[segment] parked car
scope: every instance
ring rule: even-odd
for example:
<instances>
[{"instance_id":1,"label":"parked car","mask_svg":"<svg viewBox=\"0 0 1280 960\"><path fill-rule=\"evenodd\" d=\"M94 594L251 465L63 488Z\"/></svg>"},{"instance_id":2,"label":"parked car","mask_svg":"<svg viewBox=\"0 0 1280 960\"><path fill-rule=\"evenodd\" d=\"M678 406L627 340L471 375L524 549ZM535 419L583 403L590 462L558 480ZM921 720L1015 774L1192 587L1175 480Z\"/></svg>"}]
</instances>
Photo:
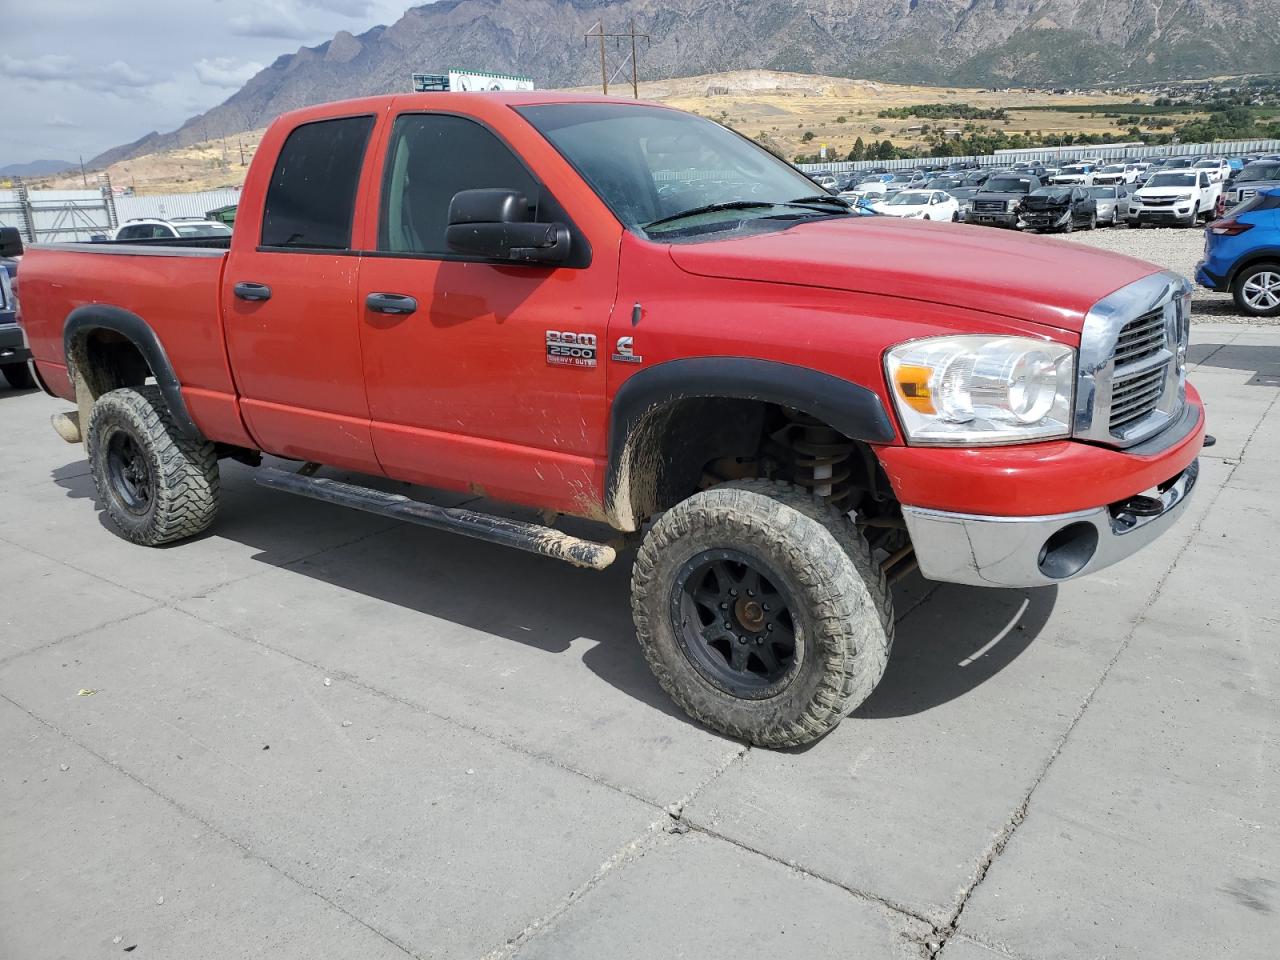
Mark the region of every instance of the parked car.
<instances>
[{"instance_id":1,"label":"parked car","mask_svg":"<svg viewBox=\"0 0 1280 960\"><path fill-rule=\"evenodd\" d=\"M877 212L887 216L904 218L954 222L959 220L959 206L956 200L943 190L903 190L874 205Z\"/></svg>"},{"instance_id":2,"label":"parked car","mask_svg":"<svg viewBox=\"0 0 1280 960\"><path fill-rule=\"evenodd\" d=\"M1141 169L1135 164L1112 164L1101 167L1094 175L1092 183L1096 185L1103 184L1134 184L1138 178Z\"/></svg>"},{"instance_id":3,"label":"parked car","mask_svg":"<svg viewBox=\"0 0 1280 960\"><path fill-rule=\"evenodd\" d=\"M975 170L967 173L963 179L963 185L967 187L980 187L989 180L992 175L992 171L988 170Z\"/></svg>"},{"instance_id":4,"label":"parked car","mask_svg":"<svg viewBox=\"0 0 1280 960\"><path fill-rule=\"evenodd\" d=\"M973 199L979 191L978 187L963 186L950 189L948 192L957 202L960 220L967 220L971 211Z\"/></svg>"},{"instance_id":5,"label":"parked car","mask_svg":"<svg viewBox=\"0 0 1280 960\"><path fill-rule=\"evenodd\" d=\"M973 198L968 222L984 225L1015 229L1020 221L1017 207L1028 194L1042 185L1038 178L1025 174L1006 173L991 177Z\"/></svg>"},{"instance_id":6,"label":"parked car","mask_svg":"<svg viewBox=\"0 0 1280 960\"><path fill-rule=\"evenodd\" d=\"M230 204L206 212L205 218L210 221L219 222L233 227L238 204Z\"/></svg>"},{"instance_id":7,"label":"parked car","mask_svg":"<svg viewBox=\"0 0 1280 960\"><path fill-rule=\"evenodd\" d=\"M1280 186L1280 159L1261 159L1248 164L1224 191L1225 205L1224 212L1228 212L1238 205L1250 199L1259 192Z\"/></svg>"},{"instance_id":8,"label":"parked car","mask_svg":"<svg viewBox=\"0 0 1280 960\"><path fill-rule=\"evenodd\" d=\"M1206 229L1206 244L1203 259L1197 264L1196 279L1203 287L1220 292L1231 292L1239 309L1250 316L1269 317L1280 316L1280 187L1272 187L1259 192L1236 208L1228 218L1212 222Z\"/></svg>"},{"instance_id":9,"label":"parked car","mask_svg":"<svg viewBox=\"0 0 1280 960\"><path fill-rule=\"evenodd\" d=\"M1017 207L1020 221L1019 225L1032 232L1072 232L1075 228L1094 229L1097 224L1096 204L1085 187L1052 184L1032 190Z\"/></svg>"},{"instance_id":10,"label":"parked car","mask_svg":"<svg viewBox=\"0 0 1280 960\"><path fill-rule=\"evenodd\" d=\"M0 373L12 389L28 389L33 383L27 362L30 357L18 320L15 290L18 259L23 255L23 244L19 231L12 227L0 227Z\"/></svg>"},{"instance_id":11,"label":"parked car","mask_svg":"<svg viewBox=\"0 0 1280 960\"><path fill-rule=\"evenodd\" d=\"M1231 175L1231 167L1227 160L1219 158L1208 158L1199 160L1192 165L1192 169L1203 170L1209 175L1210 179L1218 183L1223 183Z\"/></svg>"},{"instance_id":12,"label":"parked car","mask_svg":"<svg viewBox=\"0 0 1280 960\"><path fill-rule=\"evenodd\" d=\"M840 192L839 196L844 199L851 200L862 198L878 199L886 195L887 186L883 180L876 178L861 182L849 189Z\"/></svg>"},{"instance_id":13,"label":"parked car","mask_svg":"<svg viewBox=\"0 0 1280 960\"><path fill-rule=\"evenodd\" d=\"M1089 186L1093 183L1095 168L1088 164L1073 164L1064 167L1057 173L1049 178L1049 183L1056 185L1070 185Z\"/></svg>"},{"instance_id":14,"label":"parked car","mask_svg":"<svg viewBox=\"0 0 1280 960\"><path fill-rule=\"evenodd\" d=\"M929 180L925 185L926 189L935 190L949 191L963 184L963 179L958 177L950 176L936 177Z\"/></svg>"},{"instance_id":15,"label":"parked car","mask_svg":"<svg viewBox=\"0 0 1280 960\"><path fill-rule=\"evenodd\" d=\"M264 452L305 464L299 471L257 465L261 485L601 570L619 557L612 542L477 507L440 507L352 479L351 472L454 490L605 524L636 550L629 583L639 649L673 700L699 721L736 738L772 748L808 744L831 730L873 692L886 668L895 616L889 582L916 566L927 579L1016 588L1054 585L1108 566L1142 549L1181 518L1194 492L1205 426L1203 406L1180 361L1191 329L1187 280L1149 264L1076 245L1029 257L1023 239L854 214L768 151L709 120L659 105L545 92L393 94L309 107L275 119L255 151L232 241L36 246L20 265L23 319L43 385L74 408L54 418L64 438L82 441L104 521L137 545L173 544L210 528L219 511L219 456L258 465ZM685 174L690 156L724 175L660 195L656 181ZM1169 361L1135 366L1122 345L1157 334ZM343 481L315 473L324 463L345 471ZM1142 384L1141 403L1112 401Z\"/></svg>"},{"instance_id":16,"label":"parked car","mask_svg":"<svg viewBox=\"0 0 1280 960\"><path fill-rule=\"evenodd\" d=\"M1096 185L1086 189L1096 206L1097 223L1114 226L1128 220L1130 191L1126 185Z\"/></svg>"},{"instance_id":17,"label":"parked car","mask_svg":"<svg viewBox=\"0 0 1280 960\"><path fill-rule=\"evenodd\" d=\"M1152 176L1142 188L1135 192L1130 201L1129 220L1131 225L1143 226L1149 224L1192 226L1202 217L1214 217L1223 184L1211 180L1208 171L1192 169L1163 170Z\"/></svg>"},{"instance_id":18,"label":"parked car","mask_svg":"<svg viewBox=\"0 0 1280 960\"><path fill-rule=\"evenodd\" d=\"M210 238L225 238L229 240L232 234L232 228L225 223L201 218L175 218L171 220L141 218L128 221L119 227L111 234L110 239L118 241L172 240L179 239Z\"/></svg>"},{"instance_id":19,"label":"parked car","mask_svg":"<svg viewBox=\"0 0 1280 960\"><path fill-rule=\"evenodd\" d=\"M890 195L904 189L917 189L923 187L926 181L924 174L918 171L893 172L889 180L885 181L886 193Z\"/></svg>"}]
</instances>

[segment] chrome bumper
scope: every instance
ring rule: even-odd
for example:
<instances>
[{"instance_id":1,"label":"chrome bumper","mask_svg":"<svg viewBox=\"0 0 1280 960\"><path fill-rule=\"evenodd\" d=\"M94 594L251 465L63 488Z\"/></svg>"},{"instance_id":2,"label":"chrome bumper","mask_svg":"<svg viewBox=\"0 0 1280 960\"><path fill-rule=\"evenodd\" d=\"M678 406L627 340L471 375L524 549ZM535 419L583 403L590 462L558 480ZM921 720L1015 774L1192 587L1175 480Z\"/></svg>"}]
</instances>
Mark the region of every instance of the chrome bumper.
<instances>
[{"instance_id":1,"label":"chrome bumper","mask_svg":"<svg viewBox=\"0 0 1280 960\"><path fill-rule=\"evenodd\" d=\"M1131 499L1117 504L1066 514L1032 517L1006 517L959 514L907 506L902 508L922 576L932 580L997 587L1030 587L1062 582L1106 568L1142 549L1177 521L1196 483L1199 466L1195 460L1156 496Z\"/></svg>"}]
</instances>

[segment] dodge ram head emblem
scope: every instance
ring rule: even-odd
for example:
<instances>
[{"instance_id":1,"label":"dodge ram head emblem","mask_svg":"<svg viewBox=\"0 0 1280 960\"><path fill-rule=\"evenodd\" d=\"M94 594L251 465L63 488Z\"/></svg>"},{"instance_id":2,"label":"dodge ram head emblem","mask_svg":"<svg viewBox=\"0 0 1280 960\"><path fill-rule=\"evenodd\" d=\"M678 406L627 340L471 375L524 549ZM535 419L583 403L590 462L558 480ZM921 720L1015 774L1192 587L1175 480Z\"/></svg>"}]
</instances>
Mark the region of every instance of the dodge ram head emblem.
<instances>
[{"instance_id":1,"label":"dodge ram head emblem","mask_svg":"<svg viewBox=\"0 0 1280 960\"><path fill-rule=\"evenodd\" d=\"M546 335L546 361L548 365L593 368L597 366L597 339L595 335L561 331L547 330Z\"/></svg>"},{"instance_id":2,"label":"dodge ram head emblem","mask_svg":"<svg viewBox=\"0 0 1280 960\"><path fill-rule=\"evenodd\" d=\"M634 354L634 349L633 338L630 336L623 336L618 338L616 345L615 351L612 355L613 361L628 363L642 363L643 357Z\"/></svg>"}]
</instances>

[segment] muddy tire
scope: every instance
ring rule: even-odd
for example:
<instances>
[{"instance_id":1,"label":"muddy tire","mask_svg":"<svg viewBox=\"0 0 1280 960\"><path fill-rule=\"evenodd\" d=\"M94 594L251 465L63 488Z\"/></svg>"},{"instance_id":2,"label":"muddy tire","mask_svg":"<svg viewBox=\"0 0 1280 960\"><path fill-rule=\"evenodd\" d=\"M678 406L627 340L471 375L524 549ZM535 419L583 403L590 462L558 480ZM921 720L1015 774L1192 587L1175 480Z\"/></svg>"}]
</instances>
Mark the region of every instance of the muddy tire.
<instances>
[{"instance_id":1,"label":"muddy tire","mask_svg":"<svg viewBox=\"0 0 1280 960\"><path fill-rule=\"evenodd\" d=\"M182 437L156 386L113 390L99 397L92 406L87 433L87 445L92 475L100 503L117 530L129 541L148 546L157 546L191 537L207 529L216 517L219 495L219 470L214 445Z\"/></svg>"},{"instance_id":2,"label":"muddy tire","mask_svg":"<svg viewBox=\"0 0 1280 960\"><path fill-rule=\"evenodd\" d=\"M843 515L804 490L785 483L751 480L728 483L697 494L662 515L640 547L632 575L632 611L641 648L662 687L691 717L722 733L765 747L795 747L821 738L866 699L884 674L893 638L892 602L883 573L872 560L867 543Z\"/></svg>"},{"instance_id":3,"label":"muddy tire","mask_svg":"<svg viewBox=\"0 0 1280 960\"><path fill-rule=\"evenodd\" d=\"M11 364L0 367L0 371L11 388L17 390L27 389L33 386L33 378L27 364Z\"/></svg>"}]
</instances>

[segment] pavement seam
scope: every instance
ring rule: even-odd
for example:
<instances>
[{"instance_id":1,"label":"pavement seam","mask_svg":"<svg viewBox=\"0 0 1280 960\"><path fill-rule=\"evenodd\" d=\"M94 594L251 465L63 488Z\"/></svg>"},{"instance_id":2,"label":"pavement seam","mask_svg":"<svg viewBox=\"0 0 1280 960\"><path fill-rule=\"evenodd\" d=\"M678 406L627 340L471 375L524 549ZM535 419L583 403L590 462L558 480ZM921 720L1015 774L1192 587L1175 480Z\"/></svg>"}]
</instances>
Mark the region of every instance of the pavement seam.
<instances>
[{"instance_id":1,"label":"pavement seam","mask_svg":"<svg viewBox=\"0 0 1280 960\"><path fill-rule=\"evenodd\" d=\"M1213 494L1208 505L1149 595L1141 610L1134 619L1120 644L1083 700L1019 804L992 840L980 861L971 881L963 890L955 908L946 924L935 928L937 934L927 945L927 960L934 960L956 932L965 907L1028 814L1033 796L1064 749L1068 741L1121 657L1128 650L1135 635L1160 597L1170 576L1191 546L1222 494L1226 490L1259 430L1280 399L1279 392L1266 407L1243 444L1239 460L1231 466L1226 477ZM1002 944L994 942L988 945L1012 956L1012 952Z\"/></svg>"},{"instance_id":2,"label":"pavement seam","mask_svg":"<svg viewBox=\"0 0 1280 960\"><path fill-rule=\"evenodd\" d=\"M127 622L136 618L163 608L162 604L154 604L145 609L91 626L47 641L29 649L19 651L4 657L0 658L0 669L28 655L41 652L68 641L73 640L95 631Z\"/></svg>"},{"instance_id":3,"label":"pavement seam","mask_svg":"<svg viewBox=\"0 0 1280 960\"><path fill-rule=\"evenodd\" d=\"M849 885L816 870L782 858L723 833L705 824L689 823L690 831L695 831L730 844L742 850L758 856L818 881L833 886L858 899L875 905L920 923L932 930L937 929L936 924L924 916L903 905L892 900Z\"/></svg>"},{"instance_id":4,"label":"pavement seam","mask_svg":"<svg viewBox=\"0 0 1280 960\"><path fill-rule=\"evenodd\" d=\"M34 720L155 796L183 816L195 821L211 833L236 847L247 857L261 863L305 892L314 896L414 960L426 960L422 956L370 924L267 858L257 853L249 846L115 762L102 755L64 730L56 724L37 715L23 704L0 691L0 699L23 711Z\"/></svg>"}]
</instances>

